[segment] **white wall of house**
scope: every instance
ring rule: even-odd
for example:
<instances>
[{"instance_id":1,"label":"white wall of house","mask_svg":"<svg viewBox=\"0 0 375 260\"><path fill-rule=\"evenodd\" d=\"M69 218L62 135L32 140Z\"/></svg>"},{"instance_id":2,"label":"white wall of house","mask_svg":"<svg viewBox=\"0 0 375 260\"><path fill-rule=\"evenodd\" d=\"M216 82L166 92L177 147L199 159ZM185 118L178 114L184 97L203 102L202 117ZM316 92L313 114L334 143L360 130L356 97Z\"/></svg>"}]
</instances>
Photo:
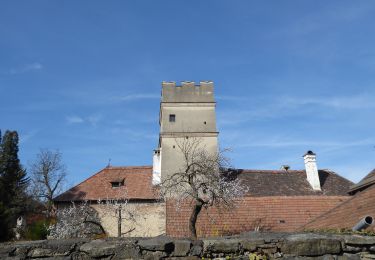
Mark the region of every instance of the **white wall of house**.
<instances>
[{"instance_id":1,"label":"white wall of house","mask_svg":"<svg viewBox=\"0 0 375 260\"><path fill-rule=\"evenodd\" d=\"M136 216L135 222L123 219L122 224L122 232L124 233L130 230L134 229L134 230L124 235L124 237L138 237L157 236L165 233L165 203L128 203L123 209L122 216L126 216L125 211L129 210L135 212ZM91 205L99 214L101 221L102 226L110 237L116 237L118 233L118 220L116 211L117 207L113 207L111 211L108 211L108 206L97 204Z\"/></svg>"}]
</instances>

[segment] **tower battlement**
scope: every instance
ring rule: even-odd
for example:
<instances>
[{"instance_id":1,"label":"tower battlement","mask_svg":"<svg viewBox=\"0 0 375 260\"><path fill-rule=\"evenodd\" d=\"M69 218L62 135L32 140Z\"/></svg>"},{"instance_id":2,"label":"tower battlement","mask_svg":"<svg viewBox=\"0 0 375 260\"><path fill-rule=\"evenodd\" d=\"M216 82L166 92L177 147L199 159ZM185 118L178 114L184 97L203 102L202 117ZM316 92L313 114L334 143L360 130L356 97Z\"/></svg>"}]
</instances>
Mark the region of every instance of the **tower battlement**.
<instances>
[{"instance_id":1,"label":"tower battlement","mask_svg":"<svg viewBox=\"0 0 375 260\"><path fill-rule=\"evenodd\" d=\"M181 81L180 85L178 85L173 81L162 81L162 102L168 103L169 102L173 103L176 102L201 103L214 102L214 85L212 81L200 81L198 85L193 81Z\"/></svg>"}]
</instances>

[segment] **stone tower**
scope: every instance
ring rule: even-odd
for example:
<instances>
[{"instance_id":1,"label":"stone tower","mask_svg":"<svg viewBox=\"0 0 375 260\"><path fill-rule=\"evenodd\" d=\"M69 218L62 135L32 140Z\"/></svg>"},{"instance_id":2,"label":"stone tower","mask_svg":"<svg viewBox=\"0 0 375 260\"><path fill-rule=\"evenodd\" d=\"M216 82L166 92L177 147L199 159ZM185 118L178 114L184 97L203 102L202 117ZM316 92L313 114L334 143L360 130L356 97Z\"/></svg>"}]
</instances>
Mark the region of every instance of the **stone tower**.
<instances>
[{"instance_id":1,"label":"stone tower","mask_svg":"<svg viewBox=\"0 0 375 260\"><path fill-rule=\"evenodd\" d=\"M183 81L179 86L174 82L162 82L162 92L159 117L160 131L158 149L154 150L153 169L154 167L153 183L157 184L171 174L183 168L183 159L176 143L183 138L196 138L201 141L201 145L211 153L216 153L218 149L218 133L216 127L216 118L215 109L216 103L214 99L214 89L213 82L209 81L202 81L196 86L194 82L188 81Z\"/></svg>"}]
</instances>

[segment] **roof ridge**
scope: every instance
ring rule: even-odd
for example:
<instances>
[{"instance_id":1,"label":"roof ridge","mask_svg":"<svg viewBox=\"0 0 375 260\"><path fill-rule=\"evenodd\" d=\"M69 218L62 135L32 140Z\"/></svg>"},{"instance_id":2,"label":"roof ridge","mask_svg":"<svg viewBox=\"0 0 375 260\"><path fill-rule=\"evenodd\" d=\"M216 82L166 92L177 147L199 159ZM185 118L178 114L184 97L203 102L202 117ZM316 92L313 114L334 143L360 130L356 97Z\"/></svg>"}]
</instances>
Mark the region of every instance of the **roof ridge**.
<instances>
[{"instance_id":1,"label":"roof ridge","mask_svg":"<svg viewBox=\"0 0 375 260\"><path fill-rule=\"evenodd\" d=\"M298 170L290 169L286 170L280 169L269 170L259 169L235 169L241 171L244 173L249 172L257 173L270 172L303 172L306 170Z\"/></svg>"},{"instance_id":2,"label":"roof ridge","mask_svg":"<svg viewBox=\"0 0 375 260\"><path fill-rule=\"evenodd\" d=\"M149 165L145 166L109 166L103 169L133 169L137 168L135 169L141 168L139 169L146 168L152 168L152 165Z\"/></svg>"}]
</instances>

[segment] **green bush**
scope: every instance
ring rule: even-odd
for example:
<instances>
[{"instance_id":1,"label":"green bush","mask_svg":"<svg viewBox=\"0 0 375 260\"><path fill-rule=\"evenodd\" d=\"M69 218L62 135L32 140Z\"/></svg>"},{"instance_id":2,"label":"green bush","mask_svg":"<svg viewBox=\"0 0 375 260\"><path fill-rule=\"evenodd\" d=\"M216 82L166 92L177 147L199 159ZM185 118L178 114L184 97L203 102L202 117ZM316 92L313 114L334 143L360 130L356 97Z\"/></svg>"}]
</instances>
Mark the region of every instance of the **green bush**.
<instances>
[{"instance_id":1,"label":"green bush","mask_svg":"<svg viewBox=\"0 0 375 260\"><path fill-rule=\"evenodd\" d=\"M46 239L48 234L48 230L47 229L50 223L50 221L48 220L38 220L28 226L25 233L25 239L28 240L41 240Z\"/></svg>"}]
</instances>

